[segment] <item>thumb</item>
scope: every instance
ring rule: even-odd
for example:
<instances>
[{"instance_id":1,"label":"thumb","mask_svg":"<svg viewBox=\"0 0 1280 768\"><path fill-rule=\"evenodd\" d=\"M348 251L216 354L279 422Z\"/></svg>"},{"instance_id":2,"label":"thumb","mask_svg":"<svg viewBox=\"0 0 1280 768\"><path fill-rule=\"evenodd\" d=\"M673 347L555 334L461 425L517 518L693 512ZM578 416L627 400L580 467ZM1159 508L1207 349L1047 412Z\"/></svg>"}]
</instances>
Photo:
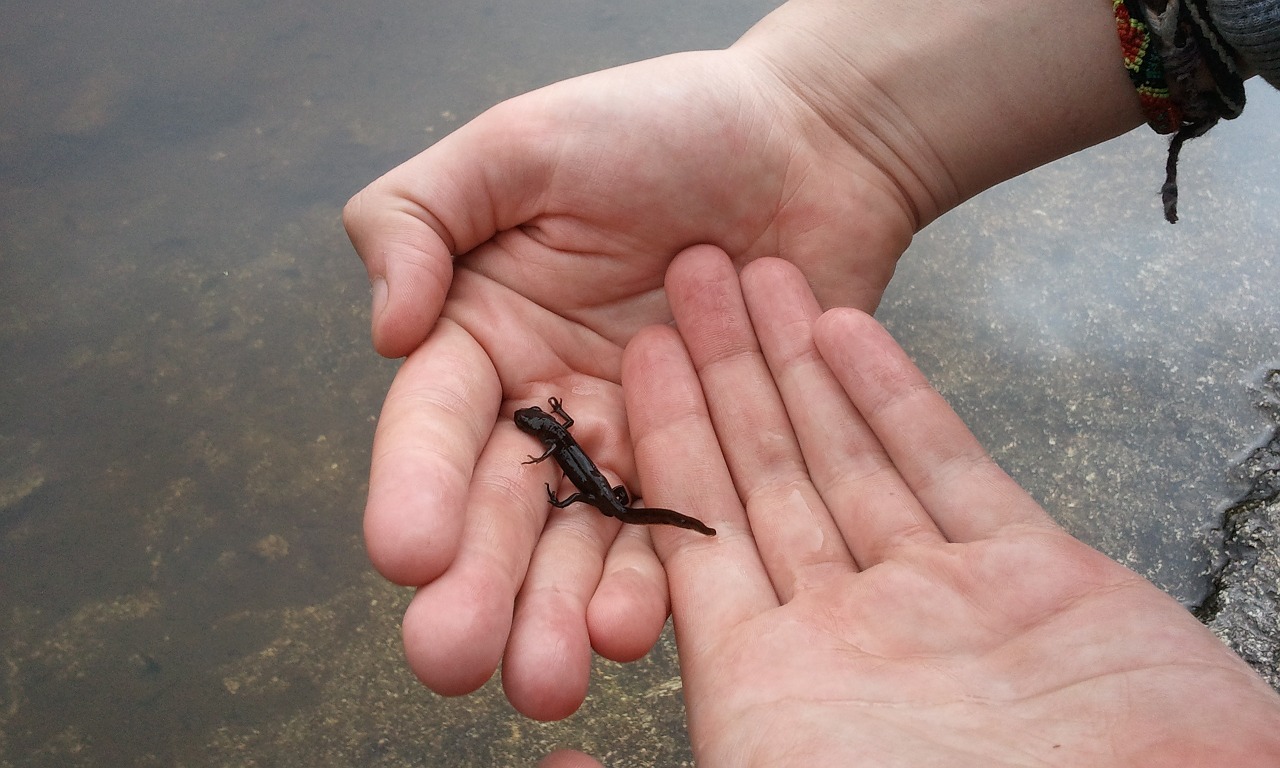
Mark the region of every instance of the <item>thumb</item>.
<instances>
[{"instance_id":1,"label":"thumb","mask_svg":"<svg viewBox=\"0 0 1280 768\"><path fill-rule=\"evenodd\" d=\"M453 276L453 257L472 250L501 231L520 225L537 214L553 165L548 147L528 130L540 101L527 94L494 107L436 144L384 175L354 196L345 206L342 217L350 239L366 267L373 289L372 334L376 351L388 357L403 357L423 341L441 312Z\"/></svg>"}]
</instances>

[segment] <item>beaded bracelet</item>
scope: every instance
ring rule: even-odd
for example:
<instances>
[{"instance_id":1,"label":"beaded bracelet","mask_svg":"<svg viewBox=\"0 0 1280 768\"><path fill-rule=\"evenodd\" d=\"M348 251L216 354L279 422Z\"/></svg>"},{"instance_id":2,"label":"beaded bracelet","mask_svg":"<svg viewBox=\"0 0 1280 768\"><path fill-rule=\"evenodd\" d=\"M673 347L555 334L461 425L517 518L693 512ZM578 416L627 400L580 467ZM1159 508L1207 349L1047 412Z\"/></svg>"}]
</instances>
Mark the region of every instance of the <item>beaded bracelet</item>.
<instances>
[{"instance_id":1,"label":"beaded bracelet","mask_svg":"<svg viewBox=\"0 0 1280 768\"><path fill-rule=\"evenodd\" d=\"M1236 53L1215 28L1206 6L1206 0L1112 0L1125 66L1135 86L1147 123L1159 134L1174 134L1169 147L1165 182L1161 190L1166 220L1177 222L1177 163L1183 142L1204 134L1221 119L1232 119L1240 114L1245 104L1243 77L1235 61Z\"/></svg>"}]
</instances>

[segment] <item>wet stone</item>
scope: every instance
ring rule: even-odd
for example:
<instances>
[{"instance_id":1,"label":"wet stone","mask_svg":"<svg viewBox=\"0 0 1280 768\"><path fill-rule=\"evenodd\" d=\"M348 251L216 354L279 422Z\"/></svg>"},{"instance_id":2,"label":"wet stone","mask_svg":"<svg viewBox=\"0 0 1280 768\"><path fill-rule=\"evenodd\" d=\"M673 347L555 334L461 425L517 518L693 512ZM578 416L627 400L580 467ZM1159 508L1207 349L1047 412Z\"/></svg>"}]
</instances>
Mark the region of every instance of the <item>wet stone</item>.
<instances>
[{"instance_id":1,"label":"wet stone","mask_svg":"<svg viewBox=\"0 0 1280 768\"><path fill-rule=\"evenodd\" d=\"M1233 509L1228 515L1226 534L1229 560L1215 580L1215 589L1201 612L1201 617L1212 630L1241 656L1275 688L1280 691L1280 500L1270 503L1250 502Z\"/></svg>"},{"instance_id":2,"label":"wet stone","mask_svg":"<svg viewBox=\"0 0 1280 768\"><path fill-rule=\"evenodd\" d=\"M1250 488L1226 513L1224 520L1223 562L1213 582L1211 593L1198 612L1201 619L1275 688L1280 691L1280 429L1279 425L1270 438L1254 449L1238 466L1237 474ZM1261 380L1259 406L1280 425L1280 370L1268 370Z\"/></svg>"}]
</instances>

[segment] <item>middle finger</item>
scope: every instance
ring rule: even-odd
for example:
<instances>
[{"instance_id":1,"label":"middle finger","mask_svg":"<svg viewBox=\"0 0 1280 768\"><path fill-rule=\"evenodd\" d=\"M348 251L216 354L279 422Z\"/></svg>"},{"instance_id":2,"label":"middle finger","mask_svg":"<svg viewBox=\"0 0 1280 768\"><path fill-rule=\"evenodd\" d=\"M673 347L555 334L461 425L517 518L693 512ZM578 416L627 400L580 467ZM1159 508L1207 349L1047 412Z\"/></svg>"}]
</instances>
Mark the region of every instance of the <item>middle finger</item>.
<instances>
[{"instance_id":1,"label":"middle finger","mask_svg":"<svg viewBox=\"0 0 1280 768\"><path fill-rule=\"evenodd\" d=\"M746 304L760 336L760 343L787 408L810 473L844 535L859 567L865 569L885 559L892 551L904 545L942 543L946 539L899 472L891 458L818 352L813 339L813 326L821 311L805 278L793 264L777 259L761 259L745 267L741 279Z\"/></svg>"}]
</instances>

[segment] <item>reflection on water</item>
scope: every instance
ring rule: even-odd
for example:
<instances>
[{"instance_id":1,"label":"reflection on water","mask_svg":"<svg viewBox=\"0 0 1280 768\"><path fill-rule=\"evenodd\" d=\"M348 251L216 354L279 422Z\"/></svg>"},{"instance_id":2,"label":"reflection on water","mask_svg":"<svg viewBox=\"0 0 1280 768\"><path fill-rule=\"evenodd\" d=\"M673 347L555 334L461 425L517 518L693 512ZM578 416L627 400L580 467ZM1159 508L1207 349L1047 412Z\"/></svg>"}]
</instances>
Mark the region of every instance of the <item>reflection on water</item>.
<instances>
[{"instance_id":1,"label":"reflection on water","mask_svg":"<svg viewBox=\"0 0 1280 768\"><path fill-rule=\"evenodd\" d=\"M478 696L445 702L421 690L401 662L397 624L408 595L370 575L358 530L373 421L394 368L368 350L365 282L337 221L341 202L362 184L498 100L569 75L676 49L724 45L771 5L586 2L299 4L226 0L208 4L63 2L0 7L0 295L0 722L0 765L488 765L525 763L557 744L584 747L628 765L678 765L689 761L671 639L641 665L600 665L589 704L566 723L532 724L511 712L494 681ZM991 192L920 236L881 313L1000 459L1070 528L1185 598L1196 596L1228 462L1262 429L1242 383L1251 369L1280 357L1276 291L1276 98L1254 88L1252 110L1184 152L1182 224L1169 229L1155 207L1162 160L1159 140L1140 133Z\"/></svg>"}]
</instances>

